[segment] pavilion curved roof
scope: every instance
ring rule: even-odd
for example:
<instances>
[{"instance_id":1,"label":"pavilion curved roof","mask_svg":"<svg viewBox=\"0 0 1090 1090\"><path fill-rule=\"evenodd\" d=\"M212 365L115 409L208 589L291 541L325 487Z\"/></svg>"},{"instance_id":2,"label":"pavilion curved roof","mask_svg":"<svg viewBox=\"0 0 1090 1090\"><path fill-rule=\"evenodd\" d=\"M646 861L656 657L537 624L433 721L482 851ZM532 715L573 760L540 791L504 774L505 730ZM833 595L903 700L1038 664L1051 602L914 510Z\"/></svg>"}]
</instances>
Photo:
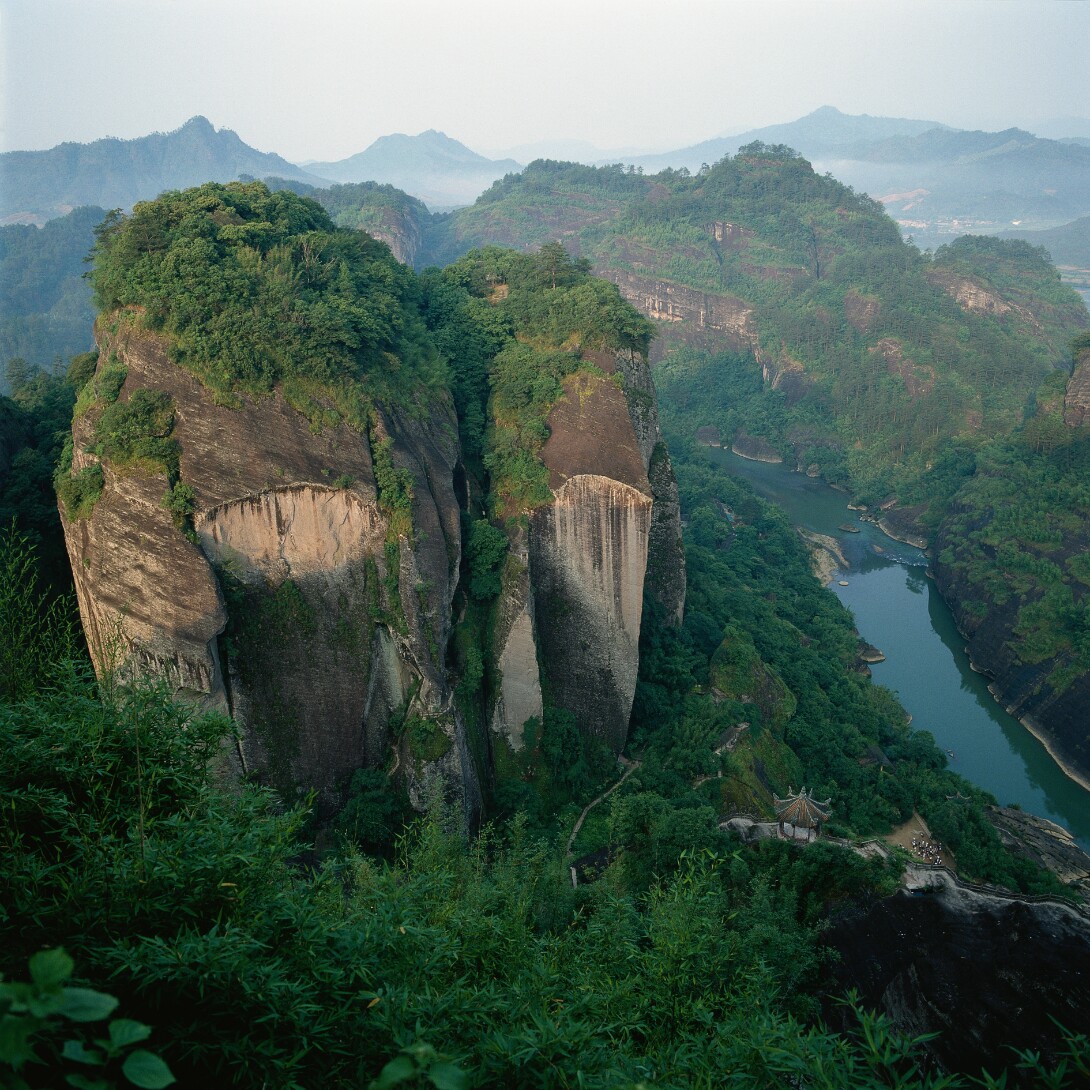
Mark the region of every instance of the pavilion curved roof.
<instances>
[{"instance_id":1,"label":"pavilion curved roof","mask_svg":"<svg viewBox=\"0 0 1090 1090\"><path fill-rule=\"evenodd\" d=\"M796 794L791 787L785 799L774 795L774 803L778 820L798 827L813 828L829 819L831 798L820 804L804 787Z\"/></svg>"}]
</instances>

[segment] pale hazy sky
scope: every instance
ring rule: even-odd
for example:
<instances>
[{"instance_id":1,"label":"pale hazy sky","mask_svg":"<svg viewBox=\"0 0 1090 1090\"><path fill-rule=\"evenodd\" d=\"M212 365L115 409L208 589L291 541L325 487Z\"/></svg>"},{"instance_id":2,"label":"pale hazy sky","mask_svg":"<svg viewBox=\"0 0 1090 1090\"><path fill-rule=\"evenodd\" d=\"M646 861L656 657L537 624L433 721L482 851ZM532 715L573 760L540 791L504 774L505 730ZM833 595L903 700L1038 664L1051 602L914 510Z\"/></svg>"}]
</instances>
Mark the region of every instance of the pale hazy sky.
<instances>
[{"instance_id":1,"label":"pale hazy sky","mask_svg":"<svg viewBox=\"0 0 1090 1090\"><path fill-rule=\"evenodd\" d=\"M45 148L66 141L172 130L197 113L237 132L248 144L295 160L344 158L385 134L437 128L479 150L557 138L586 139L602 147L675 148L714 136L797 118L826 103L849 113L926 118L965 128L1000 128L1064 116L1090 116L1090 3L1073 0L487 0L0 0L3 54L0 150Z\"/></svg>"}]
</instances>

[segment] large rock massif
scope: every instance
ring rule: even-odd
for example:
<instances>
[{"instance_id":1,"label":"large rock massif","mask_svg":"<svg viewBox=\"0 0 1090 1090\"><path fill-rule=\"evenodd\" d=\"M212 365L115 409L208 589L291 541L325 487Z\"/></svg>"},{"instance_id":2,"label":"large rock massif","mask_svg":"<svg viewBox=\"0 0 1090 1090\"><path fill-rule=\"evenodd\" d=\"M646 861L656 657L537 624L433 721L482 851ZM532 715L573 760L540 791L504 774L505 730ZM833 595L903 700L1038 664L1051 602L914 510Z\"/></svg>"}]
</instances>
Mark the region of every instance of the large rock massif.
<instances>
[{"instance_id":1,"label":"large rock massif","mask_svg":"<svg viewBox=\"0 0 1090 1090\"><path fill-rule=\"evenodd\" d=\"M320 811L334 811L355 768L386 766L403 778L414 804L423 808L437 789L462 808L469 825L479 811L489 749L468 738L446 671L446 653L463 549L455 481L461 470L456 421L450 403L439 398L422 418L403 411L378 411L366 436L343 424L316 433L280 393L227 408L170 358L167 340L122 323L115 334L100 323L100 359L126 369L120 402L145 389L170 395L182 482L192 488L191 525L185 530L163 503L169 484L161 469L140 462L118 467L90 452L101 405L95 402L75 419L73 472L101 460L105 486L89 515L64 522L84 625L98 669L119 668L160 678L188 699L232 715L240 729L232 758L237 768L288 795L317 789ZM498 612L493 726L518 750L525 721L542 715L543 695L617 750L624 744L635 689L644 584L650 566L665 614L680 621L685 586L676 486L658 424L646 360L602 355L599 374L576 372L549 420L552 435L544 452L554 499L533 512L508 554ZM412 486L411 526L402 525L380 503L376 458L410 474Z\"/></svg>"},{"instance_id":2,"label":"large rock massif","mask_svg":"<svg viewBox=\"0 0 1090 1090\"><path fill-rule=\"evenodd\" d=\"M492 728L515 750L522 749L526 719L543 714L543 697L571 712L584 730L619 752L624 744L635 691L645 580L650 578L654 596L670 621L680 623L684 602L684 566L677 487L659 425L647 360L634 353L592 353L598 373L576 372L564 382L564 392L548 417L550 436L542 452L553 500L531 512L527 528L516 536L506 570L495 635L502 688L492 716Z\"/></svg>"},{"instance_id":3,"label":"large rock massif","mask_svg":"<svg viewBox=\"0 0 1090 1090\"><path fill-rule=\"evenodd\" d=\"M121 400L142 388L169 393L175 412L173 436L180 446L180 478L194 490L193 533L182 532L162 504L166 481L159 473L104 463L105 490L87 519L66 520L65 531L83 619L97 667L125 667L162 678L182 695L233 715L241 728L236 755L241 768L282 789L318 789L321 801L331 806L352 770L383 759L391 742L400 744L412 791L437 768L473 812L479 793L461 725L453 713L442 661L460 558L459 511L452 484L458 451L452 410L441 403L427 420L384 414L368 439L342 424L317 436L279 394L232 408L217 405L197 380L170 362L165 342L149 334L129 332L100 338L103 359L112 354L127 369ZM393 465L407 469L413 480L413 535L391 533L390 519L378 505L371 441L387 441ZM410 712L425 716L446 740L428 747L429 762L414 758L410 740L394 736ZM75 470L94 456L86 453L96 414L93 408L74 421Z\"/></svg>"}]
</instances>

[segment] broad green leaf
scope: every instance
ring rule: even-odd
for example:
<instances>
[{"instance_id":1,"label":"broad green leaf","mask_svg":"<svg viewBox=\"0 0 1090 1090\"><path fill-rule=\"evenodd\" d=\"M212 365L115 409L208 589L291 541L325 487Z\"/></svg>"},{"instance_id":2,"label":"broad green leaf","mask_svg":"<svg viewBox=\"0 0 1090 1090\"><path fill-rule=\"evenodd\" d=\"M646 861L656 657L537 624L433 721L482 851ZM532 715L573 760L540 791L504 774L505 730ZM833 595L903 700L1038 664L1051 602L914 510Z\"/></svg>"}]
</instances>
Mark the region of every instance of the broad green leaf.
<instances>
[{"instance_id":1,"label":"broad green leaf","mask_svg":"<svg viewBox=\"0 0 1090 1090\"><path fill-rule=\"evenodd\" d=\"M146 1025L130 1019L114 1019L109 1024L110 1043L116 1048L123 1048L148 1038L152 1029Z\"/></svg>"},{"instance_id":2,"label":"broad green leaf","mask_svg":"<svg viewBox=\"0 0 1090 1090\"><path fill-rule=\"evenodd\" d=\"M54 991L46 992L28 997L25 1003L26 1010L38 1018L47 1018L63 1010L65 1004L62 991L58 989Z\"/></svg>"},{"instance_id":3,"label":"broad green leaf","mask_svg":"<svg viewBox=\"0 0 1090 1090\"><path fill-rule=\"evenodd\" d=\"M107 994L84 988L66 988L63 993L63 1001L59 1012L73 1021L82 1022L99 1021L108 1018L119 1002L116 998Z\"/></svg>"},{"instance_id":4,"label":"broad green leaf","mask_svg":"<svg viewBox=\"0 0 1090 1090\"><path fill-rule=\"evenodd\" d=\"M25 1006L26 1001L35 993L32 985L24 983L12 983L0 983L0 1002L10 1003L18 1009L20 1005Z\"/></svg>"},{"instance_id":5,"label":"broad green leaf","mask_svg":"<svg viewBox=\"0 0 1090 1090\"><path fill-rule=\"evenodd\" d=\"M437 1090L468 1090L469 1082L467 1074L456 1066L449 1063L440 1062L432 1065L427 1072L428 1077Z\"/></svg>"},{"instance_id":6,"label":"broad green leaf","mask_svg":"<svg viewBox=\"0 0 1090 1090\"><path fill-rule=\"evenodd\" d=\"M29 1037L42 1025L41 1021L35 1018L6 1016L0 1020L0 1061L16 1069L29 1059L33 1058L33 1049L29 1042Z\"/></svg>"},{"instance_id":7,"label":"broad green leaf","mask_svg":"<svg viewBox=\"0 0 1090 1090\"><path fill-rule=\"evenodd\" d=\"M65 1041L62 1052L63 1058L86 1064L100 1066L105 1063L105 1056L101 1051L94 1049L87 1049L82 1041L74 1040Z\"/></svg>"},{"instance_id":8,"label":"broad green leaf","mask_svg":"<svg viewBox=\"0 0 1090 1090\"><path fill-rule=\"evenodd\" d=\"M413 1060L406 1056L399 1056L387 1063L382 1070L378 1078L370 1083L369 1090L386 1090L414 1077L417 1071L417 1067Z\"/></svg>"},{"instance_id":9,"label":"broad green leaf","mask_svg":"<svg viewBox=\"0 0 1090 1090\"><path fill-rule=\"evenodd\" d=\"M74 968L74 960L61 948L38 952L30 958L29 967L32 980L41 990L57 987L70 977Z\"/></svg>"},{"instance_id":10,"label":"broad green leaf","mask_svg":"<svg viewBox=\"0 0 1090 1090\"><path fill-rule=\"evenodd\" d=\"M132 1084L145 1090L162 1090L176 1081L167 1064L158 1056L146 1050L138 1050L127 1056L121 1071Z\"/></svg>"},{"instance_id":11,"label":"broad green leaf","mask_svg":"<svg viewBox=\"0 0 1090 1090\"><path fill-rule=\"evenodd\" d=\"M79 1073L67 1075L66 1082L71 1086L77 1088L77 1090L110 1090L110 1083L103 1079L92 1078Z\"/></svg>"}]
</instances>

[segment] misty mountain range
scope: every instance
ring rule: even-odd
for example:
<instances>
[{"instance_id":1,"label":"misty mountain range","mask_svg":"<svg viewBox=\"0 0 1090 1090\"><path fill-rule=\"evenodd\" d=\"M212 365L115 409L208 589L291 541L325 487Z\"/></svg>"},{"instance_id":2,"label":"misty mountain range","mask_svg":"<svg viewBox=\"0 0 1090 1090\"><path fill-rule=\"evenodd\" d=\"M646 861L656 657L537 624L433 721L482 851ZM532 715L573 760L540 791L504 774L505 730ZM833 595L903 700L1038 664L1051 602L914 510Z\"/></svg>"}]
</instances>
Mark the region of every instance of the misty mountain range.
<instances>
[{"instance_id":1,"label":"misty mountain range","mask_svg":"<svg viewBox=\"0 0 1090 1090\"><path fill-rule=\"evenodd\" d=\"M137 201L155 197L164 190L184 188L210 181L231 181L243 174L284 177L322 186L324 180L271 153L254 150L229 129L217 129L206 119L198 115L173 132L152 134L132 140L108 138L88 143L64 143L46 151L13 151L0 155L0 222L42 222L84 205L129 208Z\"/></svg>"},{"instance_id":2,"label":"misty mountain range","mask_svg":"<svg viewBox=\"0 0 1090 1090\"><path fill-rule=\"evenodd\" d=\"M422 200L435 212L471 203L497 179L508 173L521 171L523 164L512 159L491 160L440 132L429 130L416 136L395 134L379 138L364 151L340 161L306 163L307 169L335 183L353 183L369 181L391 184Z\"/></svg>"},{"instance_id":3,"label":"misty mountain range","mask_svg":"<svg viewBox=\"0 0 1090 1090\"><path fill-rule=\"evenodd\" d=\"M1048 140L1015 128L996 133L956 130L931 120L847 115L827 105L795 121L716 138L670 152L624 156L626 164L648 173L668 168L695 172L755 140L792 147L825 171L884 202L888 210L922 246L938 245L960 234L1057 228L1090 213L1090 147L1084 136ZM317 186L369 181L394 185L439 211L470 203L500 177L522 169L521 161L510 157L491 159L434 129L415 136L394 134L378 139L360 153L338 161L293 164L277 154L255 151L229 129L216 129L207 119L197 116L173 132L129 140L105 139L86 144L67 143L46 151L0 154L0 223L42 223L81 205L127 208L164 190L245 176L282 179ZM595 166L618 159L577 140L523 145L517 150L527 155L555 152ZM1068 118L1072 133L1088 132L1090 123Z\"/></svg>"}]
</instances>

